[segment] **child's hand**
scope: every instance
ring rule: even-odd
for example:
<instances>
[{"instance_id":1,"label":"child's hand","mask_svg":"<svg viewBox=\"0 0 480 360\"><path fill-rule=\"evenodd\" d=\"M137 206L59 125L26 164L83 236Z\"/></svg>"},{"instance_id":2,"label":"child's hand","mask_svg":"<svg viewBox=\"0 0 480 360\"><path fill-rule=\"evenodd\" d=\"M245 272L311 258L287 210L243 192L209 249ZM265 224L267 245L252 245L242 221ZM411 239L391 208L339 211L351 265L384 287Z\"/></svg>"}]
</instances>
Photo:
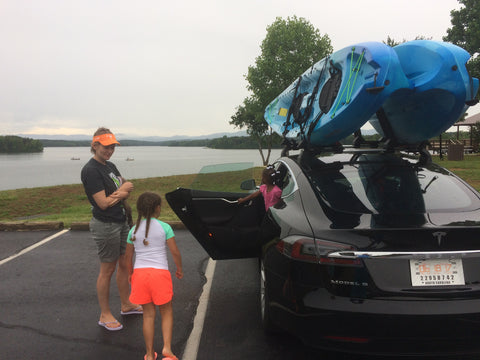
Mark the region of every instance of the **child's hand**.
<instances>
[{"instance_id":1,"label":"child's hand","mask_svg":"<svg viewBox=\"0 0 480 360\"><path fill-rule=\"evenodd\" d=\"M182 279L183 277L183 272L182 270L178 270L177 268L176 272L176 276L178 279Z\"/></svg>"}]
</instances>

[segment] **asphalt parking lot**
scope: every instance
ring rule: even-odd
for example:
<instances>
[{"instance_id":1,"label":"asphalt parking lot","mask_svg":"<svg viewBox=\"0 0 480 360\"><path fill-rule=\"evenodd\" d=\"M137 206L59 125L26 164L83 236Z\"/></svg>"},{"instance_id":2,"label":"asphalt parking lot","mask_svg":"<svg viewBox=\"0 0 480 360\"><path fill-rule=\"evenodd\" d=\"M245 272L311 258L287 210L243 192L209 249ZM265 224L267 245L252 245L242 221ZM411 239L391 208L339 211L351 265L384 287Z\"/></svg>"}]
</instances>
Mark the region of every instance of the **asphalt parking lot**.
<instances>
[{"instance_id":1,"label":"asphalt parking lot","mask_svg":"<svg viewBox=\"0 0 480 360\"><path fill-rule=\"evenodd\" d=\"M94 243L87 231L68 231L62 232L54 231L17 232L0 232L0 339L0 354L2 359L114 359L142 359L145 353L142 331L142 317L138 315L121 316L118 292L113 281L111 289L111 307L118 319L125 326L122 331L110 332L97 325L99 314L95 286L99 266ZM187 230L176 230L176 238L184 260L184 279L179 280L174 277L174 327L173 350L181 357L193 325L193 321L205 279L204 272L208 258ZM156 348L161 350L160 322L158 316L156 324ZM21 252L42 241L46 242L28 252Z\"/></svg>"},{"instance_id":2,"label":"asphalt parking lot","mask_svg":"<svg viewBox=\"0 0 480 360\"><path fill-rule=\"evenodd\" d=\"M111 306L124 327L120 332L110 332L97 325L99 314L95 286L98 269L95 246L87 231L56 231L0 232L0 359L86 359L93 360L116 359L143 359L145 353L142 331L142 317L138 315L121 316L119 298L115 283L111 288ZM217 262L208 299L208 308L204 311L205 320L197 340L192 337L195 318L201 306L209 259L205 252L187 230L175 230L177 242L183 257L184 277L181 281L174 277L174 318L173 349L181 360L251 359L260 360L320 360L384 360L384 357L358 356L336 353L318 352L303 345L288 335L266 336L263 332L259 319L258 296L258 265L256 259L233 260ZM160 320L157 316L155 344L157 349L161 348ZM445 360L473 360L479 357L449 357ZM190 346L192 338L199 341L196 348ZM392 353L390 360L396 359Z\"/></svg>"}]
</instances>

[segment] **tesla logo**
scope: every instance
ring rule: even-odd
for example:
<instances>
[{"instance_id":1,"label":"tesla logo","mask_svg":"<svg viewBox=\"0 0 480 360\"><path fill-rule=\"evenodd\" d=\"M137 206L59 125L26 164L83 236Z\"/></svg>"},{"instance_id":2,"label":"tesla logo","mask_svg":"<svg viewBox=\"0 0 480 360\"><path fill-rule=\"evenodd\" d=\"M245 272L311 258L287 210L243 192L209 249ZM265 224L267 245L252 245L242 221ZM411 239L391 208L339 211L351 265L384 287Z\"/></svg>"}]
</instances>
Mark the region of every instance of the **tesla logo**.
<instances>
[{"instance_id":1,"label":"tesla logo","mask_svg":"<svg viewBox=\"0 0 480 360\"><path fill-rule=\"evenodd\" d=\"M437 239L438 245L439 246L441 246L441 243L444 238L447 234L444 232L434 232L432 235Z\"/></svg>"}]
</instances>

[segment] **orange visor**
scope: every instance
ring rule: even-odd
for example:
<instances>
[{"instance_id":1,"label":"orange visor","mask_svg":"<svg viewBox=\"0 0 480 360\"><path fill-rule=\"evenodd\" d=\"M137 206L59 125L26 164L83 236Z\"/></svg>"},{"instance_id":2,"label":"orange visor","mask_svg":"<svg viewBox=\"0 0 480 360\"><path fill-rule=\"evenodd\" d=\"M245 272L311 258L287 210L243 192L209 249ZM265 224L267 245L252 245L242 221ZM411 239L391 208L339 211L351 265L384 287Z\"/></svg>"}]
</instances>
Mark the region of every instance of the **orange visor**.
<instances>
[{"instance_id":1,"label":"orange visor","mask_svg":"<svg viewBox=\"0 0 480 360\"><path fill-rule=\"evenodd\" d=\"M115 134L107 133L109 134L104 134L96 136L93 137L93 143L98 142L102 145L104 146L108 146L113 144L117 144L120 145L120 144L116 139L114 135Z\"/></svg>"}]
</instances>

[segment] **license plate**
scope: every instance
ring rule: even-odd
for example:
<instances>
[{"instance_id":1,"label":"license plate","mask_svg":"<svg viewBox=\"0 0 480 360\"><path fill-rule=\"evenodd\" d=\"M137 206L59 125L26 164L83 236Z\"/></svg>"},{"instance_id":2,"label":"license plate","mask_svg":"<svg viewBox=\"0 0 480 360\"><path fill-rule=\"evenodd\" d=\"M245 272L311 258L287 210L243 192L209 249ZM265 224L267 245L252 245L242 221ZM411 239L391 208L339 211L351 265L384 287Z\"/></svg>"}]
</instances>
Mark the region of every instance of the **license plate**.
<instances>
[{"instance_id":1,"label":"license plate","mask_svg":"<svg viewBox=\"0 0 480 360\"><path fill-rule=\"evenodd\" d=\"M461 285L465 285L462 260L460 259L427 259L425 260L410 260L411 278L412 286L440 286Z\"/></svg>"}]
</instances>

